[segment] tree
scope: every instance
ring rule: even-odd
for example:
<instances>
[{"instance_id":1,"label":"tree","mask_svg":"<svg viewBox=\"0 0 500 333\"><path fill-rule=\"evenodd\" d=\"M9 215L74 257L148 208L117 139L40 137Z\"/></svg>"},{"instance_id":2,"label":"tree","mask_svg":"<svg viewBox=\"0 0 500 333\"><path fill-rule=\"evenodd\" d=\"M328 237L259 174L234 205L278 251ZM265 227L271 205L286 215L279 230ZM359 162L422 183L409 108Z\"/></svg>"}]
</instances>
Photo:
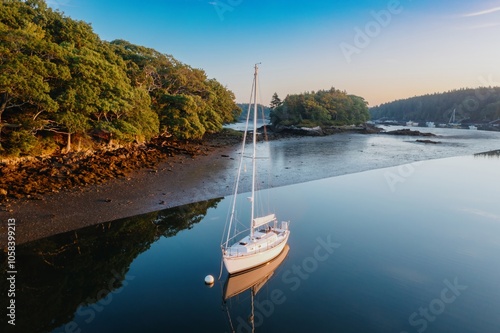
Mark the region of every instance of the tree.
<instances>
[{"instance_id":1,"label":"tree","mask_svg":"<svg viewBox=\"0 0 500 333\"><path fill-rule=\"evenodd\" d=\"M16 141L10 139L19 136L14 133L19 130L24 133L22 137L34 136L36 132L38 123L36 121L39 115L45 112L52 113L57 111L59 106L51 95L51 81L58 77L67 77L68 73L64 68L59 68L55 63L62 58L61 48L47 41L46 33L42 26L38 25L36 16L31 6L41 10L46 10L45 2L41 1L29 1L25 3L18 1L0 3L0 151L4 146L13 151L19 151ZM22 153L30 146L23 144Z\"/></svg>"},{"instance_id":2,"label":"tree","mask_svg":"<svg viewBox=\"0 0 500 333\"><path fill-rule=\"evenodd\" d=\"M274 110L276 108L282 105L282 102L280 98L279 98L277 93L275 92L272 97L271 103L270 104L270 108Z\"/></svg>"},{"instance_id":3,"label":"tree","mask_svg":"<svg viewBox=\"0 0 500 333\"><path fill-rule=\"evenodd\" d=\"M223 124L233 122L239 114L240 110L234 101L234 94L214 79L208 79L205 72L200 69L195 69L178 61L169 55L162 54L152 49L135 45L123 40L116 40L110 43L114 46L116 54L120 55L127 65L129 75L134 85L146 89L151 97L151 107L158 114L162 133L167 132L179 138L200 138L206 133L213 133L221 130Z\"/></svg>"}]
</instances>

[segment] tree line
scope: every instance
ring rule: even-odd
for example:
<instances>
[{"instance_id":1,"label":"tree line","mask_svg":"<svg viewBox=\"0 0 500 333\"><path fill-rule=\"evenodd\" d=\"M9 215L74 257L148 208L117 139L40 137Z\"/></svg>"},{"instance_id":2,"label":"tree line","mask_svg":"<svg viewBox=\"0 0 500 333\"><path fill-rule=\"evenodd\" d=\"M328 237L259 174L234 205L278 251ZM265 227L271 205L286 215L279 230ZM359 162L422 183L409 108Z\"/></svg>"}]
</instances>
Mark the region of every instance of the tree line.
<instances>
[{"instance_id":1,"label":"tree line","mask_svg":"<svg viewBox=\"0 0 500 333\"><path fill-rule=\"evenodd\" d=\"M16 156L28 154L35 155L56 151L63 145L66 151L71 150L74 142L93 145L97 140L115 140L119 142L144 142L160 135L170 136L180 139L199 139L206 133L213 133L221 130L223 124L234 121L241 111L235 102L235 95L215 79L209 79L203 70L190 67L171 56L143 46L135 45L124 40L102 41L88 23L74 20L57 11L51 10L43 0L5 0L0 3L0 155Z\"/></svg>"},{"instance_id":2,"label":"tree line","mask_svg":"<svg viewBox=\"0 0 500 333\"><path fill-rule=\"evenodd\" d=\"M237 105L239 106L242 111L239 117L239 121L246 121L246 120L248 116L248 112L250 111L250 118L248 119L253 119L254 108L253 104L245 103L238 103ZM270 115L271 107L260 104L257 104L257 111L258 119L269 119Z\"/></svg>"},{"instance_id":3,"label":"tree line","mask_svg":"<svg viewBox=\"0 0 500 333\"><path fill-rule=\"evenodd\" d=\"M431 122L444 123L448 123L453 113L457 122L461 121L475 123L484 123L500 119L500 87L481 87L475 89L467 88L440 93L430 94L399 100L381 105L370 109L372 119L385 119L401 121Z\"/></svg>"},{"instance_id":4,"label":"tree line","mask_svg":"<svg viewBox=\"0 0 500 333\"><path fill-rule=\"evenodd\" d=\"M350 95L343 91L332 88L329 90L322 90L315 92L309 92L293 95L289 95L282 101L275 92L271 102L271 121L274 126L280 125L287 126L302 126L306 127L317 126L362 124L370 119L367 103L363 98L355 95Z\"/></svg>"}]
</instances>

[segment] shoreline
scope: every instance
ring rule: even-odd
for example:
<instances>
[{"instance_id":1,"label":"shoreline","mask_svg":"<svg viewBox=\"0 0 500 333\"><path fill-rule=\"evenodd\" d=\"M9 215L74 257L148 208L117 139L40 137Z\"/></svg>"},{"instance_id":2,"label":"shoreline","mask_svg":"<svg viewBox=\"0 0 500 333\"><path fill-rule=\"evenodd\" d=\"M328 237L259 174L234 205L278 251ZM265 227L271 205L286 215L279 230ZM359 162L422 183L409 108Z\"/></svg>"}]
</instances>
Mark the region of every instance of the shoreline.
<instances>
[{"instance_id":1,"label":"shoreline","mask_svg":"<svg viewBox=\"0 0 500 333\"><path fill-rule=\"evenodd\" d=\"M25 199L13 200L8 203L8 212L0 211L0 220L16 219L16 241L18 245L57 234L79 229L85 227L119 219L227 195L231 190L226 190L225 179L220 178L228 163L232 162L230 155L237 151L236 147L230 145L225 147L214 147L205 154L196 156L182 155L160 162L154 169L150 168L135 170L126 176L109 180L102 184L94 184L43 195L41 199ZM3 248L6 231L6 226L3 222L0 231L1 239L0 244ZM213 173L213 169L221 171Z\"/></svg>"},{"instance_id":2,"label":"shoreline","mask_svg":"<svg viewBox=\"0 0 500 333\"><path fill-rule=\"evenodd\" d=\"M16 243L20 244L93 225L192 203L232 195L234 180L232 171L237 169L240 145L234 144L206 146L203 154L196 155L180 154L163 161L156 165L154 169L148 168L133 171L128 176L112 179L102 184L96 184L43 195L42 200L28 199L9 201L9 211L0 211L0 221L16 219ZM271 148L278 151L286 150L290 147L297 148L303 143L306 147L317 147L321 151L334 144L342 147L342 151L331 151L329 156L309 155L286 156L273 173L272 187L278 187L327 178L437 158L433 155L416 152L394 159L395 152L378 143L373 144L373 140L384 140L384 136L370 135L348 132L329 136L317 137L283 137L267 142ZM0 245L5 249L6 222L0 226ZM462 151L455 150L445 157L464 155ZM247 191L248 183L242 182L242 191ZM408 142L411 146L417 143ZM467 150L471 155L475 152Z\"/></svg>"}]
</instances>

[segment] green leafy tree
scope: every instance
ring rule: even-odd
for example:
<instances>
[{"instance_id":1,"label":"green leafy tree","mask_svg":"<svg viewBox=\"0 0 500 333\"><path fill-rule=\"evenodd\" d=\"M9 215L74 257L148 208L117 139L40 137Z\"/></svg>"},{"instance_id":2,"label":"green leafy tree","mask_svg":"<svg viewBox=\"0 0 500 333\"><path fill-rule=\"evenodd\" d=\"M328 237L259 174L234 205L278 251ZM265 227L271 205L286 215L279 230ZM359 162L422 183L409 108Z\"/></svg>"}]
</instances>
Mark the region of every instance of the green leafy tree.
<instances>
[{"instance_id":1,"label":"green leafy tree","mask_svg":"<svg viewBox=\"0 0 500 333\"><path fill-rule=\"evenodd\" d=\"M13 138L21 136L15 135L15 131L22 131L25 138L36 133L37 124L35 121L41 113L46 112L52 113L57 111L59 107L50 94L51 90L50 83L53 77L68 77L68 72L63 69L57 67L54 61L61 58L61 50L46 40L46 34L42 27L32 21L36 21L34 15L23 13L26 17L24 20L20 17L24 4L16 1L0 3L0 119L0 150L7 141L7 148L13 151L19 151L17 141ZM43 2L32 2L43 8ZM22 145L25 147L21 151L29 150L27 145Z\"/></svg>"},{"instance_id":2,"label":"green leafy tree","mask_svg":"<svg viewBox=\"0 0 500 333\"><path fill-rule=\"evenodd\" d=\"M160 129L162 133L168 133L182 139L199 139L206 133L213 133L221 130L223 124L233 122L239 114L240 110L234 101L234 94L214 79L208 79L204 71L200 69L195 69L178 61L170 55L162 54L152 49L135 45L123 40L116 40L110 43L115 47L115 52L127 63L128 73L134 85L146 89L150 95L152 109L158 114L160 121Z\"/></svg>"},{"instance_id":3,"label":"green leafy tree","mask_svg":"<svg viewBox=\"0 0 500 333\"><path fill-rule=\"evenodd\" d=\"M234 101L234 94L214 79L209 79L203 70L194 68L156 50L119 40L109 43L101 40L89 24L66 17L60 12L49 9L43 0L9 0L0 2L0 154L29 154L39 141L50 138L66 144L65 151L71 151L73 137L90 137L91 132L105 130L120 142L144 142L162 133L169 133L180 139L200 139L204 134L220 131L224 123L233 122L241 111Z\"/></svg>"},{"instance_id":4,"label":"green leafy tree","mask_svg":"<svg viewBox=\"0 0 500 333\"><path fill-rule=\"evenodd\" d=\"M183 139L198 139L202 137L206 130L199 118L199 110L202 106L202 102L200 98L196 96L186 95L164 95L162 101L164 103L164 107L160 114L160 122L164 123L168 128L165 130L167 131L176 137Z\"/></svg>"}]
</instances>

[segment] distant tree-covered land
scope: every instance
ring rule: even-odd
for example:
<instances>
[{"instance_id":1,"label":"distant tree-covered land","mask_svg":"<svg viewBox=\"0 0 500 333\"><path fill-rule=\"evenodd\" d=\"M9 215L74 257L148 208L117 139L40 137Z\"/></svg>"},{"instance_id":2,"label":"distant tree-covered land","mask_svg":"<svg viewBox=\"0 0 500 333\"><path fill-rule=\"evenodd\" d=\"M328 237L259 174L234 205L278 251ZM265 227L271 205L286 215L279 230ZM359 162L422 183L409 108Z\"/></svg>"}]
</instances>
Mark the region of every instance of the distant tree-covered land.
<instances>
[{"instance_id":1,"label":"distant tree-covered land","mask_svg":"<svg viewBox=\"0 0 500 333\"><path fill-rule=\"evenodd\" d=\"M71 19L60 12L52 10L43 0L5 0L0 2L0 156L38 155L51 153L62 150L70 151L75 144L92 148L98 140L121 142L144 142L160 135L170 136L180 139L199 139L206 133L220 132L224 123L233 122L241 111L234 101L234 94L214 79L209 79L203 70L190 67L171 56L146 47L132 44L123 40L102 41L89 24Z\"/></svg>"},{"instance_id":2,"label":"distant tree-covered land","mask_svg":"<svg viewBox=\"0 0 500 333\"><path fill-rule=\"evenodd\" d=\"M431 94L399 100L381 105L370 109L372 120L383 119L402 121L448 123L455 112L455 122L484 123L490 122L500 118L500 87L483 87L474 89L468 88L441 93Z\"/></svg>"},{"instance_id":3,"label":"distant tree-covered land","mask_svg":"<svg viewBox=\"0 0 500 333\"><path fill-rule=\"evenodd\" d=\"M253 113L254 109L252 104L239 103L238 106L242 111L242 112L239 117L240 122L241 121L245 121L247 117L248 113L249 107L251 108L250 113L250 119L253 119ZM271 108L267 106L258 103L257 107L258 115L258 119L269 119L270 115Z\"/></svg>"},{"instance_id":4,"label":"distant tree-covered land","mask_svg":"<svg viewBox=\"0 0 500 333\"><path fill-rule=\"evenodd\" d=\"M274 126L280 125L287 126L291 125L308 127L315 126L343 125L360 124L370 120L367 102L361 97L347 94L346 92L332 88L329 90L323 90L315 92L311 92L295 95L289 95L282 101L275 93L271 102L271 121Z\"/></svg>"}]
</instances>

